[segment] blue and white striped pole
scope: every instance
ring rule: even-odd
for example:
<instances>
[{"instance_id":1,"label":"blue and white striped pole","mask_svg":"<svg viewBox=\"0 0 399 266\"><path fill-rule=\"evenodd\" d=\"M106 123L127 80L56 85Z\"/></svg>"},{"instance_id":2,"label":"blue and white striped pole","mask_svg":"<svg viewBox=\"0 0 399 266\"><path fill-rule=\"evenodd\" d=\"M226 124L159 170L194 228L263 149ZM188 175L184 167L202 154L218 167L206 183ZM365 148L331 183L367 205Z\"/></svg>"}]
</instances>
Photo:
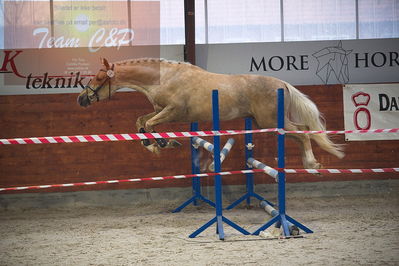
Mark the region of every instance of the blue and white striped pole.
<instances>
[{"instance_id":1,"label":"blue and white striped pole","mask_svg":"<svg viewBox=\"0 0 399 266\"><path fill-rule=\"evenodd\" d=\"M193 145L196 145L202 147L208 151L212 153L214 152L214 148L213 144L201 138L197 137L193 137L192 140L193 138Z\"/></svg>"},{"instance_id":2,"label":"blue and white striped pole","mask_svg":"<svg viewBox=\"0 0 399 266\"><path fill-rule=\"evenodd\" d=\"M253 158L249 158L247 161L247 163L255 168L259 169L264 170L264 172L272 177L277 181L278 175L278 171L275 169L268 166L257 160Z\"/></svg>"},{"instance_id":3,"label":"blue and white striped pole","mask_svg":"<svg viewBox=\"0 0 399 266\"><path fill-rule=\"evenodd\" d=\"M273 217L280 215L278 214L280 213L269 204L265 201L260 201L260 207L262 208L269 214ZM291 223L292 222L287 221L289 230L291 235L299 235L299 231L298 227ZM279 227L280 223L279 223L275 226L278 227Z\"/></svg>"},{"instance_id":4,"label":"blue and white striped pole","mask_svg":"<svg viewBox=\"0 0 399 266\"><path fill-rule=\"evenodd\" d=\"M214 148L213 144L203 139L198 137L194 137L193 140L193 142L194 144L202 147L213 154L214 152ZM229 138L223 148L220 152L220 162L222 163L225 159L228 154L232 148L235 142L233 138ZM214 162L212 162L209 167L209 169L210 171L214 171Z\"/></svg>"}]
</instances>

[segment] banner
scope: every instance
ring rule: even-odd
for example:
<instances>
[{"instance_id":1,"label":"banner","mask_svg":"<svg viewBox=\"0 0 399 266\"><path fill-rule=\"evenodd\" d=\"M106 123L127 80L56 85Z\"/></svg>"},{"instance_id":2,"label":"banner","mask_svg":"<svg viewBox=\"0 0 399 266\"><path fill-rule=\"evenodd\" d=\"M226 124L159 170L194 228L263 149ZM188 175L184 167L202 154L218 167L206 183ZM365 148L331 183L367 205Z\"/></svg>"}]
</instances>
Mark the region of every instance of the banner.
<instances>
[{"instance_id":1,"label":"banner","mask_svg":"<svg viewBox=\"0 0 399 266\"><path fill-rule=\"evenodd\" d=\"M23 1L4 1L2 16L4 28L4 49L63 48L87 47L90 52L98 51L103 47L117 47L133 45L160 45L160 1L45 1L25 0Z\"/></svg>"},{"instance_id":2,"label":"banner","mask_svg":"<svg viewBox=\"0 0 399 266\"><path fill-rule=\"evenodd\" d=\"M4 49L0 50L0 95L31 94L64 93L80 92L101 67L99 58L105 58L110 62L146 57L151 58L161 58L160 35L160 1L47 1L25 0L23 1L6 1L1 5L2 17L4 27L2 39Z\"/></svg>"},{"instance_id":3,"label":"banner","mask_svg":"<svg viewBox=\"0 0 399 266\"><path fill-rule=\"evenodd\" d=\"M399 128L399 83L397 84L353 84L344 86L343 90L344 112L344 116L345 130L352 130L392 128ZM399 139L399 133L393 133L385 134L346 134L345 136L347 141L368 140L394 140Z\"/></svg>"},{"instance_id":4,"label":"banner","mask_svg":"<svg viewBox=\"0 0 399 266\"><path fill-rule=\"evenodd\" d=\"M196 59L197 64L211 72L231 74L255 74L275 77L296 85L354 84L359 83L387 83L399 82L399 39L376 39L372 40L350 40L287 42L234 44L210 44L198 45L196 50L197 54Z\"/></svg>"}]
</instances>

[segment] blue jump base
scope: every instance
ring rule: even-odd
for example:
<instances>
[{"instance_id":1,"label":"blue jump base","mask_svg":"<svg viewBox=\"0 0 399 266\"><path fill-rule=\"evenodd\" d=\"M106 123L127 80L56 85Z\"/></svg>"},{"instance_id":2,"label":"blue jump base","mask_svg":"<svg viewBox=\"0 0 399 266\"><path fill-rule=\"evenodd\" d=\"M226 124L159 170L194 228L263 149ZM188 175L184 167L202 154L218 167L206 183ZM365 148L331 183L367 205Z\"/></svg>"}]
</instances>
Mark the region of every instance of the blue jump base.
<instances>
[{"instance_id":1,"label":"blue jump base","mask_svg":"<svg viewBox=\"0 0 399 266\"><path fill-rule=\"evenodd\" d=\"M278 215L275 216L270 220L251 234L255 235L259 235L260 232L267 229L272 225L277 223L277 224L282 226L284 236L290 236L289 226L289 222L290 222L307 233L313 233L313 231L307 227L292 218L286 214L286 201L285 174L284 170L279 170L278 177ZM278 108L277 113L277 127L280 129L284 129L285 125L284 117L284 89L280 88L277 93ZM278 169L285 169L285 134L278 133Z\"/></svg>"},{"instance_id":2,"label":"blue jump base","mask_svg":"<svg viewBox=\"0 0 399 266\"><path fill-rule=\"evenodd\" d=\"M251 198L255 198L261 201L266 201L269 205L274 206L274 204L268 201L254 191L254 175L253 173L250 173L246 174L246 193L241 197L229 205L226 209L228 210L232 209L238 205L245 200L248 208L251 204ZM247 164L247 162L249 158L253 158L253 144L252 140L253 138L252 133L247 133L249 134L245 134L245 170L252 169L252 167ZM252 130L252 119L250 118L246 118L245 121L245 130Z\"/></svg>"},{"instance_id":3,"label":"blue jump base","mask_svg":"<svg viewBox=\"0 0 399 266\"><path fill-rule=\"evenodd\" d=\"M195 237L211 226L216 223L216 232L219 236L219 240L224 240L225 236L224 230L223 223L225 223L231 227L245 235L250 235L249 232L225 217L223 216L222 197L222 180L220 175L214 175L215 185L215 197L216 213L215 217L206 223L191 234L189 235L190 239ZM219 115L219 106L218 91L213 89L212 94L212 100L213 122L213 130L218 131L220 130ZM220 136L213 136L214 144L214 165L215 173L221 172L220 149Z\"/></svg>"},{"instance_id":4,"label":"blue jump base","mask_svg":"<svg viewBox=\"0 0 399 266\"><path fill-rule=\"evenodd\" d=\"M172 212L174 213L179 212L186 207L191 204L195 206L199 205L198 204L198 201L202 201L208 204L213 207L216 207L215 203L203 196L201 192L201 181L200 177L193 177L192 180L192 192L193 196L183 203ZM200 168L199 149L194 147L193 143L193 138L189 138L191 139L191 158L192 158L191 162L192 174L199 174L200 172ZM195 123L191 123L190 131L198 131L198 122L193 122Z\"/></svg>"},{"instance_id":5,"label":"blue jump base","mask_svg":"<svg viewBox=\"0 0 399 266\"><path fill-rule=\"evenodd\" d=\"M225 223L236 230L245 235L251 235L248 231L223 216L222 197L222 180L220 175L214 175L215 185L215 202L212 202L201 194L200 178L196 177L192 179L193 196L172 212L178 212L190 204L198 205L198 199L216 208L216 214L213 218L189 235L190 238L194 238L211 226L216 223L216 232L219 236L219 240L224 240L225 236L224 232L223 223ZM307 233L313 233L313 231L307 227L286 214L285 176L285 172L280 170L278 174L278 213L267 222L252 233L252 235L258 235L261 231L265 230L274 224L279 227L282 226L284 236L291 236L289 226L292 224ZM266 200L261 196L254 192L254 174L246 174L246 193L241 197L227 207L228 210L233 208L245 200L249 207L252 198L267 202L271 207L276 205ZM277 99L278 103L277 108L277 127L284 130L284 89L279 88L277 92ZM219 114L219 108L218 91L213 89L212 94L213 130L220 131ZM285 134L278 133L278 169L285 169ZM252 166L247 164L248 159L253 157L252 133L245 134L245 169L252 169ZM220 136L214 136L214 163L215 173L221 172L220 149ZM198 147L197 149L192 145L191 149L192 159L192 174L200 174ZM245 130L252 130L252 118L245 118ZM198 131L198 123L191 123L191 131Z\"/></svg>"}]
</instances>

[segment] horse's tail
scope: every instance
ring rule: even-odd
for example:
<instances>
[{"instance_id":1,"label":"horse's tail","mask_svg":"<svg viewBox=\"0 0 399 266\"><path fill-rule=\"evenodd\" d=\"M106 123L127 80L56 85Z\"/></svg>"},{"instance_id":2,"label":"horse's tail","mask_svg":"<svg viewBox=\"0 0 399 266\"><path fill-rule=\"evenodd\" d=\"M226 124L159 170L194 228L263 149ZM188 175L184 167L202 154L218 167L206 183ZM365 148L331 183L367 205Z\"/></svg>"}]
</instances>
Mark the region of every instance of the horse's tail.
<instances>
[{"instance_id":1,"label":"horse's tail","mask_svg":"<svg viewBox=\"0 0 399 266\"><path fill-rule=\"evenodd\" d=\"M307 96L291 85L287 83L285 83L288 90L288 102L286 110L289 118L292 122L300 127L313 131L326 131L325 120L315 104ZM328 135L324 133L318 134L310 134L310 136L321 148L330 153L341 159L345 155L343 151L343 145L336 144L331 141Z\"/></svg>"}]
</instances>

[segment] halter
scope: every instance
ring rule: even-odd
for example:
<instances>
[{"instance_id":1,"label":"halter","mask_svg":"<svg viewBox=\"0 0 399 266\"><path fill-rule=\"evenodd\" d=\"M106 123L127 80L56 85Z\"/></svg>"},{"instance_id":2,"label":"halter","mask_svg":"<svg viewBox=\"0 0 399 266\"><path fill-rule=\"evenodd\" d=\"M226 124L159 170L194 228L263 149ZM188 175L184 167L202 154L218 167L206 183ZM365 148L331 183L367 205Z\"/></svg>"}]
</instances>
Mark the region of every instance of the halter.
<instances>
[{"instance_id":1,"label":"halter","mask_svg":"<svg viewBox=\"0 0 399 266\"><path fill-rule=\"evenodd\" d=\"M99 71L106 72L107 76L103 83L95 89L93 89L90 85L86 85L85 88L87 94L88 94L87 91L88 89L93 92L97 100L98 103L99 99L100 101L98 93L100 89L102 89L105 85L108 80L109 82L108 81L109 93L109 99L111 99L111 77L112 79L115 75L114 71L114 64L112 64L112 67L108 70L104 70L102 69Z\"/></svg>"}]
</instances>

